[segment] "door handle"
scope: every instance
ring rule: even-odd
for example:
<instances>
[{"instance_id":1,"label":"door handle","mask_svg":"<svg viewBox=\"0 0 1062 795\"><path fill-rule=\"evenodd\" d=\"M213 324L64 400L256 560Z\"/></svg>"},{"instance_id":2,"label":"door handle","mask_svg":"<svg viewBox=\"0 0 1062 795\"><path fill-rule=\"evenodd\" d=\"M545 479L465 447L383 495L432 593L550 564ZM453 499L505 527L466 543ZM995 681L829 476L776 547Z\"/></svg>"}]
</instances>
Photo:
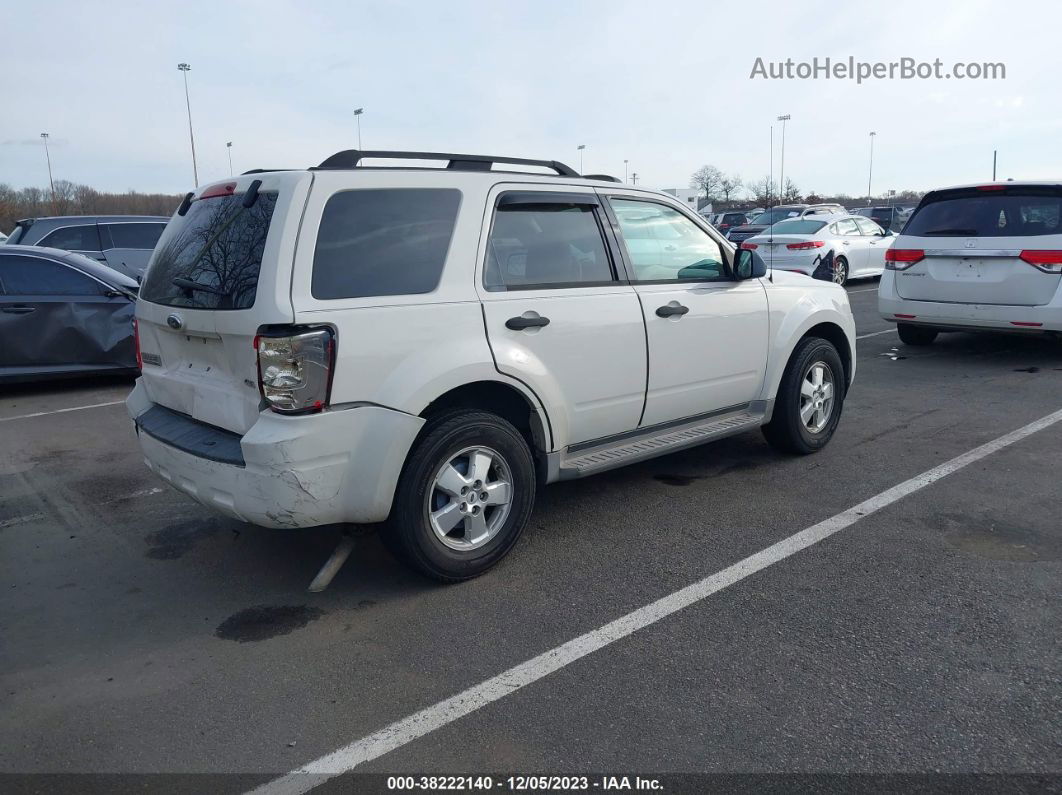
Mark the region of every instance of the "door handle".
<instances>
[{"instance_id":1,"label":"door handle","mask_svg":"<svg viewBox=\"0 0 1062 795\"><path fill-rule=\"evenodd\" d=\"M544 327L550 323L550 318L541 316L533 317L516 316L507 320L505 326L511 330L521 330L529 328Z\"/></svg>"},{"instance_id":2,"label":"door handle","mask_svg":"<svg viewBox=\"0 0 1062 795\"><path fill-rule=\"evenodd\" d=\"M689 312L689 308L682 305L665 305L656 309L656 315L663 318L674 316L682 316Z\"/></svg>"},{"instance_id":3,"label":"door handle","mask_svg":"<svg viewBox=\"0 0 1062 795\"><path fill-rule=\"evenodd\" d=\"M35 311L36 307L25 305L14 305L1 308L4 313L18 314L27 314Z\"/></svg>"},{"instance_id":4,"label":"door handle","mask_svg":"<svg viewBox=\"0 0 1062 795\"><path fill-rule=\"evenodd\" d=\"M842 245L847 246L851 245L850 241L844 240L846 241L842 241Z\"/></svg>"},{"instance_id":5,"label":"door handle","mask_svg":"<svg viewBox=\"0 0 1062 795\"><path fill-rule=\"evenodd\" d=\"M672 245L668 245L664 247L665 252L666 251L672 251L676 250L676 246Z\"/></svg>"}]
</instances>

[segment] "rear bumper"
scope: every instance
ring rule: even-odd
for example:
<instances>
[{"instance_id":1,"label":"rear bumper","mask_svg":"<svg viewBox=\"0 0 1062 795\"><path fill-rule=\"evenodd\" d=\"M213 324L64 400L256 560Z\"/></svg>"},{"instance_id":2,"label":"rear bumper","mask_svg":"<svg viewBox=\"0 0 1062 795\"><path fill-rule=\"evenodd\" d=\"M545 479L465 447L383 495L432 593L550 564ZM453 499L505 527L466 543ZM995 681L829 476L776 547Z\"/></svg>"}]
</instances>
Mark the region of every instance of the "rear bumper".
<instances>
[{"instance_id":1,"label":"rear bumper","mask_svg":"<svg viewBox=\"0 0 1062 795\"><path fill-rule=\"evenodd\" d=\"M1020 306L953 303L918 301L900 298L896 293L893 272L885 271L879 286L878 306L881 316L888 321L932 326L944 329L992 330L1018 332L1033 332L1062 331L1062 301L1056 296L1049 304L1038 306ZM914 317L898 317L899 314Z\"/></svg>"},{"instance_id":2,"label":"rear bumper","mask_svg":"<svg viewBox=\"0 0 1062 795\"><path fill-rule=\"evenodd\" d=\"M130 415L138 424L139 441L147 466L170 484L205 505L242 521L273 528L298 528L337 523L372 523L386 520L405 458L424 419L378 406L362 406L302 416L283 416L265 410L251 429L241 437L185 419L183 427L178 416L160 424L158 413L139 380L126 403Z\"/></svg>"}]
</instances>

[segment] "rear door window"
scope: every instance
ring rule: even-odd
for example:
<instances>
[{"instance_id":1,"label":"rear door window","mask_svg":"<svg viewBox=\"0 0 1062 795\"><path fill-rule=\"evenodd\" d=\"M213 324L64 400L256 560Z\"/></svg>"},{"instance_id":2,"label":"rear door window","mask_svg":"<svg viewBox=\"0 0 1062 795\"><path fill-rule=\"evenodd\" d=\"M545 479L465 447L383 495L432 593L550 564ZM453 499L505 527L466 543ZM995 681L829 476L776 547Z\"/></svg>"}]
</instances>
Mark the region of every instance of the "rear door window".
<instances>
[{"instance_id":1,"label":"rear door window","mask_svg":"<svg viewBox=\"0 0 1062 795\"><path fill-rule=\"evenodd\" d=\"M324 208L315 248L311 285L313 298L324 300L377 296L421 294L433 291L440 281L456 220L461 198L460 191L453 189L366 189L339 192L330 197Z\"/></svg>"},{"instance_id":2,"label":"rear door window","mask_svg":"<svg viewBox=\"0 0 1062 795\"><path fill-rule=\"evenodd\" d=\"M1062 189L1030 187L985 191L967 189L943 192L937 197L933 197L913 213L903 231L905 235L936 237L996 237L1053 235L1062 234Z\"/></svg>"},{"instance_id":3,"label":"rear door window","mask_svg":"<svg viewBox=\"0 0 1062 795\"><path fill-rule=\"evenodd\" d=\"M484 283L488 290L546 289L611 284L615 279L612 265L603 239L598 207L594 204L581 204L574 196L570 203L559 197L549 198L543 193L540 204L532 194L507 204L506 197L502 197L496 211L490 235Z\"/></svg>"},{"instance_id":4,"label":"rear door window","mask_svg":"<svg viewBox=\"0 0 1062 795\"><path fill-rule=\"evenodd\" d=\"M109 233L111 248L153 250L165 227L164 223L135 222L137 223L113 223L103 225L104 230Z\"/></svg>"},{"instance_id":5,"label":"rear door window","mask_svg":"<svg viewBox=\"0 0 1062 795\"><path fill-rule=\"evenodd\" d=\"M872 220L860 217L860 218L853 219L864 236L881 236L884 230L876 223Z\"/></svg>"},{"instance_id":6,"label":"rear door window","mask_svg":"<svg viewBox=\"0 0 1062 795\"><path fill-rule=\"evenodd\" d=\"M860 232L856 224L855 220L850 218L851 219L844 219L837 222L836 226L838 234L849 236L859 236Z\"/></svg>"},{"instance_id":7,"label":"rear door window","mask_svg":"<svg viewBox=\"0 0 1062 795\"><path fill-rule=\"evenodd\" d=\"M179 216L171 223L179 224L177 233L156 252L140 291L140 298L161 305L216 310L237 310L253 307L265 244L278 194L262 191L250 208L243 207L244 193L195 200L182 220Z\"/></svg>"},{"instance_id":8,"label":"rear door window","mask_svg":"<svg viewBox=\"0 0 1062 795\"><path fill-rule=\"evenodd\" d=\"M103 294L104 288L100 283L72 268L54 261L37 257L15 256L0 256L0 291L7 295L30 296L56 295L67 296L86 296Z\"/></svg>"},{"instance_id":9,"label":"rear door window","mask_svg":"<svg viewBox=\"0 0 1062 795\"><path fill-rule=\"evenodd\" d=\"M36 245L72 251L102 251L96 224L89 224L70 226L57 229L44 236Z\"/></svg>"}]
</instances>

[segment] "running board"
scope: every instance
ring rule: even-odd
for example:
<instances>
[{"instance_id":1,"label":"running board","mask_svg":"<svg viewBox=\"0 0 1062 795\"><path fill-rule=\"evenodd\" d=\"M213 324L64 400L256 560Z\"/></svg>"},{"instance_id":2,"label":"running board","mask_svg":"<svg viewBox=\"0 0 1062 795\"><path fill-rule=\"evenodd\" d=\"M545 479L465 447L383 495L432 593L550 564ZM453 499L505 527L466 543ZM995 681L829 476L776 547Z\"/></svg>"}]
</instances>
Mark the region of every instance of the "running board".
<instances>
[{"instance_id":1,"label":"running board","mask_svg":"<svg viewBox=\"0 0 1062 795\"><path fill-rule=\"evenodd\" d=\"M766 413L750 407L736 412L696 419L680 424L669 424L666 429L650 428L635 436L625 434L623 440L557 454L550 464L549 481L574 479L666 454L740 433L761 426L766 418ZM756 408L764 405L761 401Z\"/></svg>"}]
</instances>

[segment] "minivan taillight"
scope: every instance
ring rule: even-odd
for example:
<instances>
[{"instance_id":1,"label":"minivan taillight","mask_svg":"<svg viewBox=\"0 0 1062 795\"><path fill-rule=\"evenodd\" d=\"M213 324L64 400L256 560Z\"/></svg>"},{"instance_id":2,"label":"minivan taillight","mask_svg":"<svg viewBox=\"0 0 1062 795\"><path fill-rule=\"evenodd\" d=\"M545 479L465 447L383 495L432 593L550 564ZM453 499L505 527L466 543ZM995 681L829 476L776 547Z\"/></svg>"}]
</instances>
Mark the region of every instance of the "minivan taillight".
<instances>
[{"instance_id":1,"label":"minivan taillight","mask_svg":"<svg viewBox=\"0 0 1062 795\"><path fill-rule=\"evenodd\" d=\"M138 370L143 371L143 363L140 340L138 321L134 316L133 321L133 325L135 348L136 361Z\"/></svg>"},{"instance_id":2,"label":"minivan taillight","mask_svg":"<svg viewBox=\"0 0 1062 795\"><path fill-rule=\"evenodd\" d=\"M923 259L925 255L924 249L902 249L890 248L885 250L885 268L891 270L905 270Z\"/></svg>"},{"instance_id":3,"label":"minivan taillight","mask_svg":"<svg viewBox=\"0 0 1062 795\"><path fill-rule=\"evenodd\" d=\"M263 398L272 410L279 413L303 413L319 411L328 406L335 361L335 337L330 328L303 329L291 329L261 333L254 338L254 346L257 352L259 389Z\"/></svg>"},{"instance_id":4,"label":"minivan taillight","mask_svg":"<svg viewBox=\"0 0 1062 795\"><path fill-rule=\"evenodd\" d=\"M1019 255L1022 260L1045 273L1058 274L1062 273L1062 250L1023 250Z\"/></svg>"}]
</instances>

